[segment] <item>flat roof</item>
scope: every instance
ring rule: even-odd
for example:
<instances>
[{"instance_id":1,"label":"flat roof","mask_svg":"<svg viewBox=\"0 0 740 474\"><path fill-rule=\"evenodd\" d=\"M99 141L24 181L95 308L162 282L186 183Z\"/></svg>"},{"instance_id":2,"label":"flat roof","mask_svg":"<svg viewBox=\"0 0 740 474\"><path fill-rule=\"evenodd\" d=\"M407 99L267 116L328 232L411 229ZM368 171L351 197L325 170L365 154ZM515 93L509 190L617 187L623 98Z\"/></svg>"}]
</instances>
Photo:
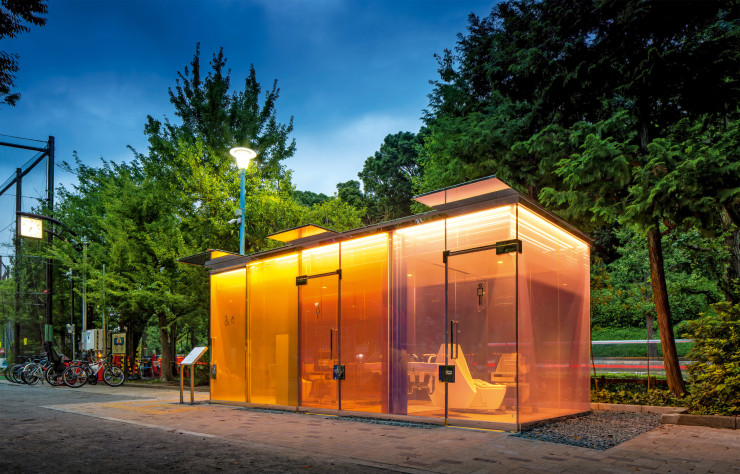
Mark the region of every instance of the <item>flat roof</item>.
<instances>
[{"instance_id":1,"label":"flat roof","mask_svg":"<svg viewBox=\"0 0 740 474\"><path fill-rule=\"evenodd\" d=\"M336 234L336 232L317 225L308 224L306 225L296 227L268 235L267 238L285 243L289 243L298 240L323 234Z\"/></svg>"},{"instance_id":2,"label":"flat roof","mask_svg":"<svg viewBox=\"0 0 740 474\"><path fill-rule=\"evenodd\" d=\"M507 189L513 189L495 176L488 176L456 185L415 196L413 199L418 202L433 208L438 206L492 193Z\"/></svg>"},{"instance_id":3,"label":"flat roof","mask_svg":"<svg viewBox=\"0 0 740 474\"><path fill-rule=\"evenodd\" d=\"M416 201L433 208L435 210L338 233L316 225L308 224L272 234L267 237L287 244L281 247L264 250L243 256L219 250L209 250L203 253L181 258L178 262L204 266L213 271L228 269L248 262L312 247L358 237L375 232L383 232L444 218L503 205L521 203L544 218L557 225L589 245L593 243L593 239L561 218L520 193L493 175L413 197Z\"/></svg>"}]
</instances>

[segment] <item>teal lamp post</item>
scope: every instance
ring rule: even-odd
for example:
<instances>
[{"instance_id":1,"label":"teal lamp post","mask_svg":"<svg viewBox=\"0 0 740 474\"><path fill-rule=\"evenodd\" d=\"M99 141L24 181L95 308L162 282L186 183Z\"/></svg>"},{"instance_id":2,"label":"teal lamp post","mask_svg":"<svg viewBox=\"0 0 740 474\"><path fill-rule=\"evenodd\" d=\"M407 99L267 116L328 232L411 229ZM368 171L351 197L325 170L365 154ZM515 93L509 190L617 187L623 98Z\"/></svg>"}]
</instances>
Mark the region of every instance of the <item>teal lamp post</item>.
<instances>
[{"instance_id":1,"label":"teal lamp post","mask_svg":"<svg viewBox=\"0 0 740 474\"><path fill-rule=\"evenodd\" d=\"M240 219L240 254L245 255L245 220L244 216L245 208L245 171L252 159L256 157L257 153L252 149L241 147L235 147L230 150L230 154L235 158L237 166L241 171L240 176L240 183L241 187L240 198L240 208L241 212Z\"/></svg>"}]
</instances>

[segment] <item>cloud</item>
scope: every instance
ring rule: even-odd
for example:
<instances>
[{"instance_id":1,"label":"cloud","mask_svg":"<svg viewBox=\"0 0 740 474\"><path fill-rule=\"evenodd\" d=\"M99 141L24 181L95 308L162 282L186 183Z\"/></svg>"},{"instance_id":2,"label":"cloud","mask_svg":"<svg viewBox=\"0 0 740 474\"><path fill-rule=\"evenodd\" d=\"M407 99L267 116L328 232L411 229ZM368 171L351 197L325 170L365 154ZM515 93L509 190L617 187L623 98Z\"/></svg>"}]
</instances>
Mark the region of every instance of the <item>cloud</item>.
<instances>
[{"instance_id":1,"label":"cloud","mask_svg":"<svg viewBox=\"0 0 740 474\"><path fill-rule=\"evenodd\" d=\"M332 195L336 190L336 183L352 180L359 180L357 173L361 171L365 160L377 151L386 135L404 131L418 132L422 122L412 114L405 116L396 116L380 114L366 114L336 128L328 128L323 131L296 133L297 153L285 164L294 171L293 181L297 189Z\"/></svg>"}]
</instances>

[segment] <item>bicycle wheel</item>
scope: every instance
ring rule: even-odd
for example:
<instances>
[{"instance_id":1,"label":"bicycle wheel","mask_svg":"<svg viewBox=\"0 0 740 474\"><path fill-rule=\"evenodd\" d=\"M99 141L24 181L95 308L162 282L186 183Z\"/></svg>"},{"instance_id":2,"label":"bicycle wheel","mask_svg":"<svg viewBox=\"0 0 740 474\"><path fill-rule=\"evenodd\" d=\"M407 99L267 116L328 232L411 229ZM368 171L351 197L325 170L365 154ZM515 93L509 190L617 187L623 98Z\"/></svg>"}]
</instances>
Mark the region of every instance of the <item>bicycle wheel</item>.
<instances>
[{"instance_id":1,"label":"bicycle wheel","mask_svg":"<svg viewBox=\"0 0 740 474\"><path fill-rule=\"evenodd\" d=\"M21 379L21 375L24 367L24 364L18 364L13 367L11 376L13 382L18 384L22 384L25 382Z\"/></svg>"},{"instance_id":2,"label":"bicycle wheel","mask_svg":"<svg viewBox=\"0 0 740 474\"><path fill-rule=\"evenodd\" d=\"M14 367L14 363L9 365L8 364L4 370L4 376L6 380L12 383L16 383L12 377L12 372Z\"/></svg>"},{"instance_id":3,"label":"bicycle wheel","mask_svg":"<svg viewBox=\"0 0 740 474\"><path fill-rule=\"evenodd\" d=\"M72 388L78 388L84 385L88 381L88 377L92 374L91 373L90 369L86 367L75 366L71 366L66 368L62 375L63 383L68 386Z\"/></svg>"},{"instance_id":4,"label":"bicycle wheel","mask_svg":"<svg viewBox=\"0 0 740 474\"><path fill-rule=\"evenodd\" d=\"M26 384L30 385L34 385L40 381L43 374L40 365L35 363L32 363L25 366L21 375L22 379Z\"/></svg>"},{"instance_id":5,"label":"bicycle wheel","mask_svg":"<svg viewBox=\"0 0 740 474\"><path fill-rule=\"evenodd\" d=\"M104 382L110 386L116 387L122 385L125 380L125 376L123 372L119 367L114 366L106 367L103 373L103 378Z\"/></svg>"},{"instance_id":6,"label":"bicycle wheel","mask_svg":"<svg viewBox=\"0 0 740 474\"><path fill-rule=\"evenodd\" d=\"M58 374L54 367L49 367L45 374L46 381L52 386L59 386L64 385L63 377L62 376L63 372Z\"/></svg>"}]
</instances>

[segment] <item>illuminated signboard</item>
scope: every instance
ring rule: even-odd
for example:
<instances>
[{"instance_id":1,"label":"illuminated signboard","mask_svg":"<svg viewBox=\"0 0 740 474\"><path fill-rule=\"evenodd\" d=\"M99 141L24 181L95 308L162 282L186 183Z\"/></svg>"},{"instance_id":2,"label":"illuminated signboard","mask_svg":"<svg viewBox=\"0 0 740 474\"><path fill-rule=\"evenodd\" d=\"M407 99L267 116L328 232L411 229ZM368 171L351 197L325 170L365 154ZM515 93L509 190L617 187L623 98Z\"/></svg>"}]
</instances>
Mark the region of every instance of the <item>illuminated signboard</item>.
<instances>
[{"instance_id":1,"label":"illuminated signboard","mask_svg":"<svg viewBox=\"0 0 740 474\"><path fill-rule=\"evenodd\" d=\"M20 216L20 233L21 237L24 237L38 239L42 239L43 235L43 229L42 220L23 216Z\"/></svg>"}]
</instances>

